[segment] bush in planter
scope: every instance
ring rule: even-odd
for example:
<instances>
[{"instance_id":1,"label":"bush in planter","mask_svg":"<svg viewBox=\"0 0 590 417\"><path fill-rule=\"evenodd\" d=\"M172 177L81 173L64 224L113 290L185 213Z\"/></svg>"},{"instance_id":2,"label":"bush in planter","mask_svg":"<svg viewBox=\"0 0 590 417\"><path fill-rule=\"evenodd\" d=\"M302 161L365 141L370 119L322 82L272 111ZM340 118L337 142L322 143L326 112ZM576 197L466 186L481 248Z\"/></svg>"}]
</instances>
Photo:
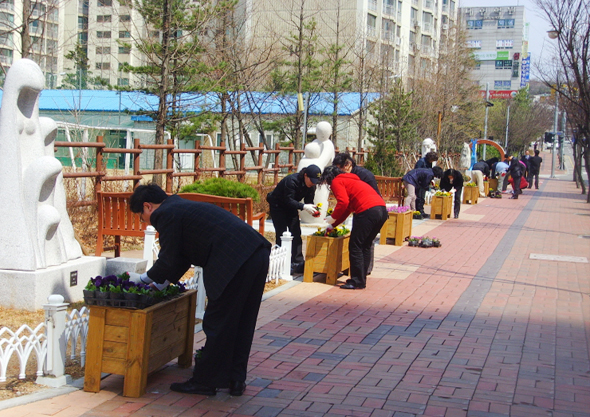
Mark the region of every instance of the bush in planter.
<instances>
[{"instance_id":1,"label":"bush in planter","mask_svg":"<svg viewBox=\"0 0 590 417\"><path fill-rule=\"evenodd\" d=\"M258 192L251 186L247 184L222 178L210 178L203 181L199 180L191 184L185 186L181 188L180 193L197 193L236 198L245 198L250 197L253 201L258 202L260 199Z\"/></svg>"},{"instance_id":2,"label":"bush in planter","mask_svg":"<svg viewBox=\"0 0 590 417\"><path fill-rule=\"evenodd\" d=\"M312 235L317 236L338 237L344 236L351 232L350 231L350 230L345 227L347 226L341 225L340 225L335 228L334 228L329 231L326 229L328 228L324 229L318 227L318 230Z\"/></svg>"}]
</instances>

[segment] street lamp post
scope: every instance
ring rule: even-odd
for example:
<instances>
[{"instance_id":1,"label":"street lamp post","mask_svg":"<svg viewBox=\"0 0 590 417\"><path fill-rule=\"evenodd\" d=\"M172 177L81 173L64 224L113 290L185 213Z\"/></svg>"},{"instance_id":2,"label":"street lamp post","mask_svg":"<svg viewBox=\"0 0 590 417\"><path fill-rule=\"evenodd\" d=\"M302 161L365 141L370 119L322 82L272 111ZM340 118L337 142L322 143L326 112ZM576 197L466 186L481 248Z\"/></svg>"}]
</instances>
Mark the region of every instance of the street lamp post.
<instances>
[{"instance_id":1,"label":"street lamp post","mask_svg":"<svg viewBox=\"0 0 590 417\"><path fill-rule=\"evenodd\" d=\"M553 128L553 134L554 132L553 141L552 151L551 164L551 178L555 178L555 148L559 141L558 134L557 136L558 130L559 106L559 96L558 91L559 81L559 77L557 77L557 83L555 95L554 123Z\"/></svg>"}]
</instances>

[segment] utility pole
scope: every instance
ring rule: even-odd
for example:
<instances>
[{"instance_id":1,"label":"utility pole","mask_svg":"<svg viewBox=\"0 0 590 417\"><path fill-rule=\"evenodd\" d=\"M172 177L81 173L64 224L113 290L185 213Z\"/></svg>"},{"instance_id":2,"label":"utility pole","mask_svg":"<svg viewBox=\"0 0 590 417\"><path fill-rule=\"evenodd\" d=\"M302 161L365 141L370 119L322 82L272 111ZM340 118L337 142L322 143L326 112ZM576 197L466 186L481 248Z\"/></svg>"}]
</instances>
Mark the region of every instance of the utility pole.
<instances>
[{"instance_id":1,"label":"utility pole","mask_svg":"<svg viewBox=\"0 0 590 417\"><path fill-rule=\"evenodd\" d=\"M508 105L507 108L506 124L505 135L505 139L504 150L506 151L508 143L509 129L509 125L510 109L510 105Z\"/></svg>"}]
</instances>

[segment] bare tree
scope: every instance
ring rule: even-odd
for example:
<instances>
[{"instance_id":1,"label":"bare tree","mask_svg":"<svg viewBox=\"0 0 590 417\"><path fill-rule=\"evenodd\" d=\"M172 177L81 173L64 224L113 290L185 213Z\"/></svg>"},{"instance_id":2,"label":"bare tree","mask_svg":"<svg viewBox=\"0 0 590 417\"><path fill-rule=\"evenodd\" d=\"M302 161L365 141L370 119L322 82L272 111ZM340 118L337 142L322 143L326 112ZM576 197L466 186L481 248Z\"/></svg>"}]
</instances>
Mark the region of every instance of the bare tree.
<instances>
[{"instance_id":1,"label":"bare tree","mask_svg":"<svg viewBox=\"0 0 590 417\"><path fill-rule=\"evenodd\" d=\"M590 130L590 0L534 0L554 29L555 41L554 59L545 67L540 69L543 81L549 86L554 87L568 109L568 118L575 127L575 146L579 147L576 156L580 158L579 163L584 162L588 178L590 179L590 154L589 150ZM590 203L590 192L586 200Z\"/></svg>"}]
</instances>

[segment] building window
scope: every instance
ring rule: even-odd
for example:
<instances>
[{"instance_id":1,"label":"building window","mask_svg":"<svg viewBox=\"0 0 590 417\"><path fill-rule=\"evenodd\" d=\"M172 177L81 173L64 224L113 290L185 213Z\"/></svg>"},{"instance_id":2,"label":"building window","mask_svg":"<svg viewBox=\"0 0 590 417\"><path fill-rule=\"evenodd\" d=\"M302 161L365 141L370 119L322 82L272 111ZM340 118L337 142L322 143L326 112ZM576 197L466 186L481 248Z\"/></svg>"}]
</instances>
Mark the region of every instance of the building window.
<instances>
[{"instance_id":1,"label":"building window","mask_svg":"<svg viewBox=\"0 0 590 417\"><path fill-rule=\"evenodd\" d=\"M98 7L108 7L112 6L112 0L98 0L97 3Z\"/></svg>"},{"instance_id":2,"label":"building window","mask_svg":"<svg viewBox=\"0 0 590 417\"><path fill-rule=\"evenodd\" d=\"M121 15L119 18L120 22L130 22L131 20L131 16L129 15Z\"/></svg>"},{"instance_id":3,"label":"building window","mask_svg":"<svg viewBox=\"0 0 590 417\"><path fill-rule=\"evenodd\" d=\"M97 31L97 38L111 38L111 32L109 31Z\"/></svg>"},{"instance_id":4,"label":"building window","mask_svg":"<svg viewBox=\"0 0 590 417\"><path fill-rule=\"evenodd\" d=\"M475 29L475 30L484 28L483 27L483 20L468 20L467 23L467 29Z\"/></svg>"},{"instance_id":5,"label":"building window","mask_svg":"<svg viewBox=\"0 0 590 417\"><path fill-rule=\"evenodd\" d=\"M110 15L97 15L97 22L111 22L112 20L112 16Z\"/></svg>"},{"instance_id":6,"label":"building window","mask_svg":"<svg viewBox=\"0 0 590 417\"><path fill-rule=\"evenodd\" d=\"M97 62L96 65L96 69L99 70L110 70L111 67L110 62L106 62L102 63L101 62Z\"/></svg>"},{"instance_id":7,"label":"building window","mask_svg":"<svg viewBox=\"0 0 590 417\"><path fill-rule=\"evenodd\" d=\"M120 86L128 86L129 84L129 78L118 78L117 81L117 85Z\"/></svg>"},{"instance_id":8,"label":"building window","mask_svg":"<svg viewBox=\"0 0 590 417\"><path fill-rule=\"evenodd\" d=\"M110 54L111 52L111 48L109 47L96 47L96 53L97 55L104 54Z\"/></svg>"},{"instance_id":9,"label":"building window","mask_svg":"<svg viewBox=\"0 0 590 417\"><path fill-rule=\"evenodd\" d=\"M0 48L0 61L4 64L12 64L13 58L13 51L9 49Z\"/></svg>"},{"instance_id":10,"label":"building window","mask_svg":"<svg viewBox=\"0 0 590 417\"><path fill-rule=\"evenodd\" d=\"M0 22L5 23L7 22L14 23L14 15L4 12L0 12Z\"/></svg>"},{"instance_id":11,"label":"building window","mask_svg":"<svg viewBox=\"0 0 590 417\"><path fill-rule=\"evenodd\" d=\"M503 81L503 83L502 87L505 89L510 89L511 87L511 81Z\"/></svg>"},{"instance_id":12,"label":"building window","mask_svg":"<svg viewBox=\"0 0 590 417\"><path fill-rule=\"evenodd\" d=\"M512 49L514 44L514 41L512 40L496 40L496 48L499 49Z\"/></svg>"},{"instance_id":13,"label":"building window","mask_svg":"<svg viewBox=\"0 0 590 417\"><path fill-rule=\"evenodd\" d=\"M467 40L466 43L466 45L468 48L481 49L482 41L480 40Z\"/></svg>"},{"instance_id":14,"label":"building window","mask_svg":"<svg viewBox=\"0 0 590 417\"><path fill-rule=\"evenodd\" d=\"M503 88L503 82L505 81L499 80L495 80L494 83L494 89L499 89Z\"/></svg>"},{"instance_id":15,"label":"building window","mask_svg":"<svg viewBox=\"0 0 590 417\"><path fill-rule=\"evenodd\" d=\"M498 22L497 28L499 29L514 28L515 24L515 19L499 19Z\"/></svg>"},{"instance_id":16,"label":"building window","mask_svg":"<svg viewBox=\"0 0 590 417\"><path fill-rule=\"evenodd\" d=\"M118 52L120 54L130 54L131 51L131 47L121 46L120 45Z\"/></svg>"},{"instance_id":17,"label":"building window","mask_svg":"<svg viewBox=\"0 0 590 417\"><path fill-rule=\"evenodd\" d=\"M119 38L131 38L131 35L129 31L119 31Z\"/></svg>"}]
</instances>

